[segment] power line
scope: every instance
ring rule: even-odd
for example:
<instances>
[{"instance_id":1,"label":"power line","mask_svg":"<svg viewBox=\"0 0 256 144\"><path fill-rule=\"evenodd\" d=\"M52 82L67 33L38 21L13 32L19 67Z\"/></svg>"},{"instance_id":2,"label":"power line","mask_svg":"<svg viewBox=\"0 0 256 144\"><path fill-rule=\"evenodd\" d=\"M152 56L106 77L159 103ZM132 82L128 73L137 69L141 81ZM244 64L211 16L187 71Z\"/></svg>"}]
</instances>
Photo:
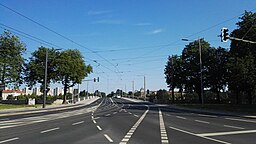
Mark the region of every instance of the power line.
<instances>
[{"instance_id":1,"label":"power line","mask_svg":"<svg viewBox=\"0 0 256 144\"><path fill-rule=\"evenodd\" d=\"M53 33L71 42L72 43L73 43L81 47L86 49L91 52L96 54L98 56L106 61L117 69L117 71L119 71L115 66L115 65L102 56L97 53L94 52L94 51L87 47L78 43L67 37L53 30L48 27L43 25L36 21L32 19L17 11L0 3L1 6L17 14L17 15L21 15L19 16L23 17L28 20L40 26Z\"/></svg>"}]
</instances>

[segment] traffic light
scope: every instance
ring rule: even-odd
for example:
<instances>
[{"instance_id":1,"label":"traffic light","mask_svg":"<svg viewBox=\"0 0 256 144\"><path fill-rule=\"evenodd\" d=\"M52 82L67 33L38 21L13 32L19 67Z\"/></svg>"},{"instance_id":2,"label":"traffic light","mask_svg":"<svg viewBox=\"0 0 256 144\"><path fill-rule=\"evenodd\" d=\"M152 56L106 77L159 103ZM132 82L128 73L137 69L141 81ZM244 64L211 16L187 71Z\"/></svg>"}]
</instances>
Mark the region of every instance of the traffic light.
<instances>
[{"instance_id":1,"label":"traffic light","mask_svg":"<svg viewBox=\"0 0 256 144\"><path fill-rule=\"evenodd\" d=\"M96 78L94 78L93 81L96 82Z\"/></svg>"},{"instance_id":2,"label":"traffic light","mask_svg":"<svg viewBox=\"0 0 256 144\"><path fill-rule=\"evenodd\" d=\"M99 76L97 79L97 82L99 82Z\"/></svg>"},{"instance_id":3,"label":"traffic light","mask_svg":"<svg viewBox=\"0 0 256 144\"><path fill-rule=\"evenodd\" d=\"M227 41L229 38L228 33L228 29L226 28L222 28L221 31L221 42L227 42Z\"/></svg>"}]
</instances>

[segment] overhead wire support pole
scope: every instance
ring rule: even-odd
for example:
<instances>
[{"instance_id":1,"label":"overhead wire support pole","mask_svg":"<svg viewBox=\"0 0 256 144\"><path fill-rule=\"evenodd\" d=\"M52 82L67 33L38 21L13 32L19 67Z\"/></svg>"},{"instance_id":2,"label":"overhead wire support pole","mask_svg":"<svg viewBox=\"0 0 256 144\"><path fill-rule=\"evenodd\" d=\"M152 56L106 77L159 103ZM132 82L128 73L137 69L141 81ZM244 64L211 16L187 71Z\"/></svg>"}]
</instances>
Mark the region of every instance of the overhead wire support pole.
<instances>
[{"instance_id":1,"label":"overhead wire support pole","mask_svg":"<svg viewBox=\"0 0 256 144\"><path fill-rule=\"evenodd\" d=\"M47 70L48 56L48 49L46 48L45 63L45 72L44 85L44 89L43 93L44 91L43 102L43 107L44 109L46 105L46 101L47 89Z\"/></svg>"},{"instance_id":2,"label":"overhead wire support pole","mask_svg":"<svg viewBox=\"0 0 256 144\"><path fill-rule=\"evenodd\" d=\"M200 63L200 79L201 93L201 104L203 105L204 104L203 89L203 84L202 69L202 50L201 45L200 38L198 39L199 49Z\"/></svg>"}]
</instances>

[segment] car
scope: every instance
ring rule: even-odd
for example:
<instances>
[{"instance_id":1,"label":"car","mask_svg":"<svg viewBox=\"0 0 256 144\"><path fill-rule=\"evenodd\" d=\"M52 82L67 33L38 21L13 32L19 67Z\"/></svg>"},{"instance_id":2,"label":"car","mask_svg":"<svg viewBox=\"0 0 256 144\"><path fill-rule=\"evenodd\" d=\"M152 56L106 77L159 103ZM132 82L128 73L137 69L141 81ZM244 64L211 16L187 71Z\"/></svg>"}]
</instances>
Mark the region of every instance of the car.
<instances>
[{"instance_id":1,"label":"car","mask_svg":"<svg viewBox=\"0 0 256 144\"><path fill-rule=\"evenodd\" d=\"M118 94L116 98L120 99L122 97L119 95Z\"/></svg>"}]
</instances>

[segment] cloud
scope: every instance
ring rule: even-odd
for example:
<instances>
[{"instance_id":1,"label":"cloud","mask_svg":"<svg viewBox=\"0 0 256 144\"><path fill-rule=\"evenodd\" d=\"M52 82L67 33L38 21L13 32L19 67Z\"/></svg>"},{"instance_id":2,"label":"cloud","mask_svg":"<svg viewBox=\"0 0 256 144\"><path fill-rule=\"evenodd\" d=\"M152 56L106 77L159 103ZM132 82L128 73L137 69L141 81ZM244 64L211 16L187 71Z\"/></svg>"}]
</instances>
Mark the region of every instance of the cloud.
<instances>
[{"instance_id":1,"label":"cloud","mask_svg":"<svg viewBox=\"0 0 256 144\"><path fill-rule=\"evenodd\" d=\"M117 24L115 25L119 24L123 24L125 22L122 20L116 20L102 19L104 20L100 20L92 22L92 24Z\"/></svg>"},{"instance_id":2,"label":"cloud","mask_svg":"<svg viewBox=\"0 0 256 144\"><path fill-rule=\"evenodd\" d=\"M100 11L88 11L88 13L86 14L91 15L100 15L107 14L112 12L112 10L102 10Z\"/></svg>"},{"instance_id":3,"label":"cloud","mask_svg":"<svg viewBox=\"0 0 256 144\"><path fill-rule=\"evenodd\" d=\"M137 26L149 26L153 24L150 23L138 23L133 25Z\"/></svg>"},{"instance_id":4,"label":"cloud","mask_svg":"<svg viewBox=\"0 0 256 144\"><path fill-rule=\"evenodd\" d=\"M162 29L156 29L154 30L149 32L148 34L153 35L158 34L164 32L164 30Z\"/></svg>"}]
</instances>

